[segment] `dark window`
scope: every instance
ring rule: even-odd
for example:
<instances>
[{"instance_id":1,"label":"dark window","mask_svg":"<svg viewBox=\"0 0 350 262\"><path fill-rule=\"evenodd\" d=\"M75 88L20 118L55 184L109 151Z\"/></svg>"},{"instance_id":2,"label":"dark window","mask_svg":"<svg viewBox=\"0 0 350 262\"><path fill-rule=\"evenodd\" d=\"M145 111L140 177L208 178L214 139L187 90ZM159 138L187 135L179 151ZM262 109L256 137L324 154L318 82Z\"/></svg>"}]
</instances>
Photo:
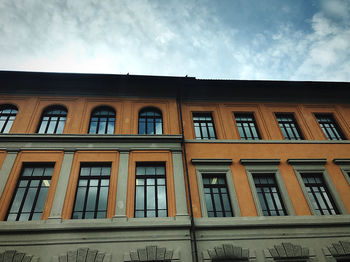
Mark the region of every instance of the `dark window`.
<instances>
[{"instance_id":1,"label":"dark window","mask_svg":"<svg viewBox=\"0 0 350 262\"><path fill-rule=\"evenodd\" d=\"M302 173L301 175L309 196L317 215L330 215L339 214L339 213L329 192L324 182L322 174L318 174Z\"/></svg>"},{"instance_id":2,"label":"dark window","mask_svg":"<svg viewBox=\"0 0 350 262\"><path fill-rule=\"evenodd\" d=\"M43 212L53 172L54 164L36 164L34 165L27 165L23 167L16 187L15 193L10 206L9 211L7 215L6 220L11 221L17 221L40 220Z\"/></svg>"},{"instance_id":3,"label":"dark window","mask_svg":"<svg viewBox=\"0 0 350 262\"><path fill-rule=\"evenodd\" d=\"M112 108L106 107L99 107L92 111L90 122L89 130L89 134L114 134L115 118L116 115L114 110Z\"/></svg>"},{"instance_id":4,"label":"dark window","mask_svg":"<svg viewBox=\"0 0 350 262\"><path fill-rule=\"evenodd\" d=\"M195 133L196 139L216 139L216 135L215 130L213 119L211 113L195 113L193 114L193 118Z\"/></svg>"},{"instance_id":5,"label":"dark window","mask_svg":"<svg viewBox=\"0 0 350 262\"><path fill-rule=\"evenodd\" d=\"M9 133L9 132L14 121L18 111L16 107L12 105L1 105L0 108L0 133Z\"/></svg>"},{"instance_id":6,"label":"dark window","mask_svg":"<svg viewBox=\"0 0 350 262\"><path fill-rule=\"evenodd\" d=\"M135 217L167 217L167 202L166 185L166 181L165 164L152 163L148 164L141 163L143 164L137 164L136 169L136 175L135 198Z\"/></svg>"},{"instance_id":7,"label":"dark window","mask_svg":"<svg viewBox=\"0 0 350 262\"><path fill-rule=\"evenodd\" d=\"M72 217L74 219L85 219L102 218L106 218L107 210L107 204L109 188L110 174L111 169L109 164L85 164L81 166L80 171L78 183Z\"/></svg>"},{"instance_id":8,"label":"dark window","mask_svg":"<svg viewBox=\"0 0 350 262\"><path fill-rule=\"evenodd\" d=\"M294 114L284 114L276 113L276 117L277 119L282 132L285 139L290 140L302 140L303 138L298 125L293 115Z\"/></svg>"},{"instance_id":9,"label":"dark window","mask_svg":"<svg viewBox=\"0 0 350 262\"><path fill-rule=\"evenodd\" d=\"M286 215L286 213L280 194L274 175L275 174L253 174L253 177L258 196L259 201L262 209L263 215L268 216L281 216Z\"/></svg>"},{"instance_id":10,"label":"dark window","mask_svg":"<svg viewBox=\"0 0 350 262\"><path fill-rule=\"evenodd\" d=\"M163 133L162 126L162 115L161 111L155 108L146 108L142 110L141 110L139 114L138 125L138 133L141 134L161 134Z\"/></svg>"},{"instance_id":11,"label":"dark window","mask_svg":"<svg viewBox=\"0 0 350 262\"><path fill-rule=\"evenodd\" d=\"M345 138L341 131L334 118L331 114L315 114L321 128L326 136L328 140L344 140Z\"/></svg>"},{"instance_id":12,"label":"dark window","mask_svg":"<svg viewBox=\"0 0 350 262\"><path fill-rule=\"evenodd\" d=\"M62 134L63 132L67 114L67 110L64 107L60 106L53 106L55 107L50 107L46 109L43 113L39 127L37 133L50 134Z\"/></svg>"},{"instance_id":13,"label":"dark window","mask_svg":"<svg viewBox=\"0 0 350 262\"><path fill-rule=\"evenodd\" d=\"M259 140L260 136L257 127L254 117L255 116L251 113L235 113L235 118L238 129L241 139L246 140Z\"/></svg>"},{"instance_id":14,"label":"dark window","mask_svg":"<svg viewBox=\"0 0 350 262\"><path fill-rule=\"evenodd\" d=\"M232 217L233 215L227 187L225 176L225 174L203 174L203 182L206 204L208 213L208 217Z\"/></svg>"}]
</instances>

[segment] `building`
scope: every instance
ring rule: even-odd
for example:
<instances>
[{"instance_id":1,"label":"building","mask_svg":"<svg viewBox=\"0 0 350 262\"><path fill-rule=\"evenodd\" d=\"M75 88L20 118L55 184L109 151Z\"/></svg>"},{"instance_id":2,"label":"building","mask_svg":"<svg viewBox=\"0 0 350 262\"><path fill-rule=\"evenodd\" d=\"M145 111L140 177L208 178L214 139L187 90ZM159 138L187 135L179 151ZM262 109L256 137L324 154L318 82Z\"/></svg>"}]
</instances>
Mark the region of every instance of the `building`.
<instances>
[{"instance_id":1,"label":"building","mask_svg":"<svg viewBox=\"0 0 350 262\"><path fill-rule=\"evenodd\" d=\"M322 82L203 80L187 77L175 77L17 72L2 71L0 77L0 261L182 261L187 262L196 261L350 261L350 83Z\"/></svg>"}]
</instances>

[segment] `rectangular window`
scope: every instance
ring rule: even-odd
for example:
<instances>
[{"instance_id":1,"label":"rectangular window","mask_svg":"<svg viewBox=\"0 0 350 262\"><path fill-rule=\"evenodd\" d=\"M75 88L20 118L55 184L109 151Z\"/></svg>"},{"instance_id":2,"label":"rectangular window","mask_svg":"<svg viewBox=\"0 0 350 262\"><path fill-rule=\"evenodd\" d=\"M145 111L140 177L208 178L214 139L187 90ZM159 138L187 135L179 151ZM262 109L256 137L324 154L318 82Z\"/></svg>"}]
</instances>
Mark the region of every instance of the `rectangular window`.
<instances>
[{"instance_id":1,"label":"rectangular window","mask_svg":"<svg viewBox=\"0 0 350 262\"><path fill-rule=\"evenodd\" d=\"M31 164L25 165L22 169L16 188L6 219L8 221L18 221L39 220L41 219L48 192L50 185L52 174L53 174L54 164Z\"/></svg>"},{"instance_id":2,"label":"rectangular window","mask_svg":"<svg viewBox=\"0 0 350 262\"><path fill-rule=\"evenodd\" d=\"M165 163L138 163L136 167L136 175L135 206L135 217L167 217L167 201L166 186L166 182Z\"/></svg>"},{"instance_id":3,"label":"rectangular window","mask_svg":"<svg viewBox=\"0 0 350 262\"><path fill-rule=\"evenodd\" d=\"M211 113L195 113L193 114L193 118L195 133L196 139L216 139L216 135L215 130L213 118Z\"/></svg>"},{"instance_id":4,"label":"rectangular window","mask_svg":"<svg viewBox=\"0 0 350 262\"><path fill-rule=\"evenodd\" d=\"M282 201L278 186L275 179L274 174L253 174L253 178L255 185L258 197L262 210L264 216L282 216L286 215L286 211Z\"/></svg>"},{"instance_id":5,"label":"rectangular window","mask_svg":"<svg viewBox=\"0 0 350 262\"><path fill-rule=\"evenodd\" d=\"M246 140L259 140L260 138L259 131L258 133L257 125L255 121L254 116L252 113L236 113L234 114L240 137L241 139Z\"/></svg>"},{"instance_id":6,"label":"rectangular window","mask_svg":"<svg viewBox=\"0 0 350 262\"><path fill-rule=\"evenodd\" d=\"M276 112L276 117L284 137L284 139L291 140L302 140L303 138L298 125L295 119L293 114L277 113Z\"/></svg>"},{"instance_id":7,"label":"rectangular window","mask_svg":"<svg viewBox=\"0 0 350 262\"><path fill-rule=\"evenodd\" d=\"M203 174L203 183L206 205L208 213L208 217L232 217L233 215L226 182L225 174Z\"/></svg>"},{"instance_id":8,"label":"rectangular window","mask_svg":"<svg viewBox=\"0 0 350 262\"><path fill-rule=\"evenodd\" d=\"M328 140L344 140L345 138L334 118L331 114L315 114L315 116L321 128L326 136Z\"/></svg>"},{"instance_id":9,"label":"rectangular window","mask_svg":"<svg viewBox=\"0 0 350 262\"><path fill-rule=\"evenodd\" d=\"M336 207L334 202L327 188L323 178L322 174L318 173L319 174L311 173L300 173L312 203L317 215L329 215L340 214Z\"/></svg>"},{"instance_id":10,"label":"rectangular window","mask_svg":"<svg viewBox=\"0 0 350 262\"><path fill-rule=\"evenodd\" d=\"M110 164L103 164L85 163L81 166L79 175L78 186L76 192L75 202L73 210L72 219L85 219L102 218L106 218L109 187L111 169Z\"/></svg>"}]
</instances>

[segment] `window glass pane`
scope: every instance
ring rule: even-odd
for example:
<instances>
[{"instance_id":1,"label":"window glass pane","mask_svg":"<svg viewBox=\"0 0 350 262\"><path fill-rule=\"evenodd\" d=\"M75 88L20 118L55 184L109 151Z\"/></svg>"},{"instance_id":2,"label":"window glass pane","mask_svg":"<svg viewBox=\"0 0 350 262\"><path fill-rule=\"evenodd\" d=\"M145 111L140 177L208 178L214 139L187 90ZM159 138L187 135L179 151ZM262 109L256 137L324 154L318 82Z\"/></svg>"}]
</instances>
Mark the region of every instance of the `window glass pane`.
<instances>
[{"instance_id":1,"label":"window glass pane","mask_svg":"<svg viewBox=\"0 0 350 262\"><path fill-rule=\"evenodd\" d=\"M206 204L207 210L209 211L213 211L214 209L213 210L212 199L212 195L208 194L205 194Z\"/></svg>"},{"instance_id":2,"label":"window glass pane","mask_svg":"<svg viewBox=\"0 0 350 262\"><path fill-rule=\"evenodd\" d=\"M98 134L105 134L106 132L106 118L100 118L100 120Z\"/></svg>"},{"instance_id":3,"label":"window glass pane","mask_svg":"<svg viewBox=\"0 0 350 262\"><path fill-rule=\"evenodd\" d=\"M144 207L144 187L142 186L136 186L135 207L137 209L143 209Z\"/></svg>"},{"instance_id":4,"label":"window glass pane","mask_svg":"<svg viewBox=\"0 0 350 262\"><path fill-rule=\"evenodd\" d=\"M114 134L114 128L115 124L114 119L112 121L111 119L108 123L108 127L107 134Z\"/></svg>"},{"instance_id":5,"label":"window glass pane","mask_svg":"<svg viewBox=\"0 0 350 262\"><path fill-rule=\"evenodd\" d=\"M101 187L100 189L100 193L98 205L98 210L107 210L107 206L108 192L108 187Z\"/></svg>"},{"instance_id":6,"label":"window glass pane","mask_svg":"<svg viewBox=\"0 0 350 262\"><path fill-rule=\"evenodd\" d=\"M161 209L166 209L166 195L165 186L158 186L158 208Z\"/></svg>"},{"instance_id":7,"label":"window glass pane","mask_svg":"<svg viewBox=\"0 0 350 262\"><path fill-rule=\"evenodd\" d=\"M75 204L74 210L77 211L82 211L84 206L84 202L86 193L86 188L84 187L79 187L77 190L77 192Z\"/></svg>"},{"instance_id":8,"label":"window glass pane","mask_svg":"<svg viewBox=\"0 0 350 262\"><path fill-rule=\"evenodd\" d=\"M48 191L49 188L44 186L45 187L41 187L36 204L34 211L37 212L42 212L44 208L44 206L46 199Z\"/></svg>"},{"instance_id":9,"label":"window glass pane","mask_svg":"<svg viewBox=\"0 0 350 262\"><path fill-rule=\"evenodd\" d=\"M90 134L96 134L97 130L97 119L95 118L94 117L91 121L89 131Z\"/></svg>"},{"instance_id":10,"label":"window glass pane","mask_svg":"<svg viewBox=\"0 0 350 262\"><path fill-rule=\"evenodd\" d=\"M17 192L16 193L15 197L13 201L12 206L10 210L10 213L17 213L19 210L20 206L22 202L25 191L25 188L18 188Z\"/></svg>"},{"instance_id":11,"label":"window glass pane","mask_svg":"<svg viewBox=\"0 0 350 262\"><path fill-rule=\"evenodd\" d=\"M155 187L153 186L147 186L147 209L154 209L155 207Z\"/></svg>"},{"instance_id":12,"label":"window glass pane","mask_svg":"<svg viewBox=\"0 0 350 262\"><path fill-rule=\"evenodd\" d=\"M90 187L88 193L88 197L87 201L86 208L87 211L91 211L95 210L96 201L97 193L97 188L95 187Z\"/></svg>"},{"instance_id":13,"label":"window glass pane","mask_svg":"<svg viewBox=\"0 0 350 262\"><path fill-rule=\"evenodd\" d=\"M56 129L56 134L62 134L63 132L64 127L65 123L65 119L61 118L59 122L58 121L57 131Z\"/></svg>"}]
</instances>

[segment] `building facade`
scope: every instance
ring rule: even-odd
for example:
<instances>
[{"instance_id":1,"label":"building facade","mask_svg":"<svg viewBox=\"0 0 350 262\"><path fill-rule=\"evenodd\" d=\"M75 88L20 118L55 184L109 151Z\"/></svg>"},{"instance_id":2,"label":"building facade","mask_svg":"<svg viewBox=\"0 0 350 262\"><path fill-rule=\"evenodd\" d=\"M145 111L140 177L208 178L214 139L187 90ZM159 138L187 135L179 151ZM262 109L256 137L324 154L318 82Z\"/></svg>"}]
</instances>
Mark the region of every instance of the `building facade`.
<instances>
[{"instance_id":1,"label":"building facade","mask_svg":"<svg viewBox=\"0 0 350 262\"><path fill-rule=\"evenodd\" d=\"M0 261L206 261L350 261L350 84L330 82L250 81L234 80L200 80L188 77L171 77L18 72L0 72Z\"/></svg>"}]
</instances>

